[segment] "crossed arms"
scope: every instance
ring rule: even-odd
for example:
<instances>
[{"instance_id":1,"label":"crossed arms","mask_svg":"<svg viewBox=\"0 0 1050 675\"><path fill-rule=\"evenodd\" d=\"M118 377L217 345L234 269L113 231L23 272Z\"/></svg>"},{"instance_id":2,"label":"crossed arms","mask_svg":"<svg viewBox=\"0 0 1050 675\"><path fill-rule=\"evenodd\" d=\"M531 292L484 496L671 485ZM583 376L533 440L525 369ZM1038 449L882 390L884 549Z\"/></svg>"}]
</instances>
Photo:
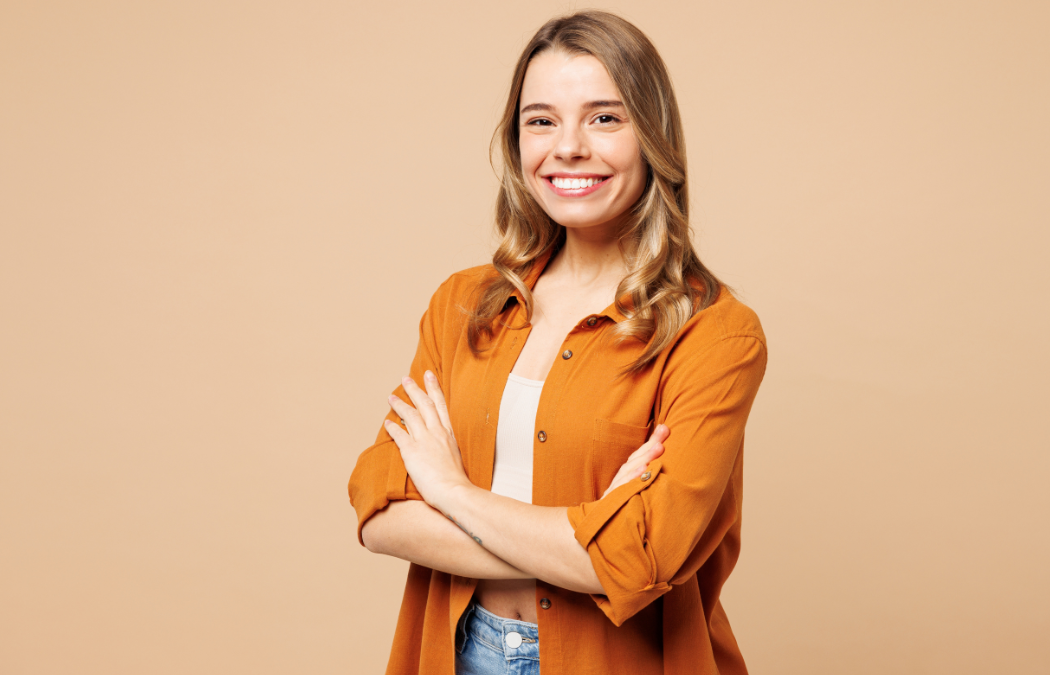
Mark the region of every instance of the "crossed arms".
<instances>
[{"instance_id":1,"label":"crossed arms","mask_svg":"<svg viewBox=\"0 0 1050 675\"><path fill-rule=\"evenodd\" d=\"M394 396L389 397L393 410L406 420L406 430L388 421L385 427L399 448L408 471L425 502L412 499L392 502L365 522L361 531L362 541L370 551L385 554L456 575L481 579L507 579L536 578L566 589L588 593L605 593L586 550L577 541L565 507L534 506L479 488L466 479L451 428L446 401L435 378L428 370L424 377L426 392L410 378L404 378L402 385L415 407ZM607 492L644 472L646 463L661 454L668 430L663 426L624 463Z\"/></svg>"}]
</instances>

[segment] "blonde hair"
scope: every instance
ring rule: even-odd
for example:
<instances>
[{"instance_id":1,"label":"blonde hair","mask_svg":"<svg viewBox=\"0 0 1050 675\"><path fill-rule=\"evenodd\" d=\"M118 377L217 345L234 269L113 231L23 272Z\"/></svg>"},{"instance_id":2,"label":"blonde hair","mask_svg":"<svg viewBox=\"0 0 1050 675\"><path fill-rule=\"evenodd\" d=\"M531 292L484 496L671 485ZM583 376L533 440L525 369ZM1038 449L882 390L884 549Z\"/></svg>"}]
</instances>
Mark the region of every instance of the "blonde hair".
<instances>
[{"instance_id":1,"label":"blonde hair","mask_svg":"<svg viewBox=\"0 0 1050 675\"><path fill-rule=\"evenodd\" d=\"M722 284L701 262L690 241L685 150L681 119L669 74L653 44L637 27L612 13L590 10L552 19L542 26L524 49L515 68L504 113L492 137L490 153L498 147L502 160L501 185L496 204L495 225L500 241L491 261L497 273L480 286L468 320L468 346L475 355L481 354L481 335L492 336L492 325L515 288L525 301L526 321L532 321L533 296L523 280L540 254L564 244L565 228L552 221L525 186L519 148L519 108L522 86L528 65L535 56L550 49L594 57L603 64L620 93L637 138L648 173L645 188L616 237L628 271L616 291L616 308L627 318L612 329L618 342L632 337L648 344L644 352L619 374L635 374L645 369L673 340L676 333L698 311L712 304ZM619 301L625 294L631 298L631 308Z\"/></svg>"}]
</instances>

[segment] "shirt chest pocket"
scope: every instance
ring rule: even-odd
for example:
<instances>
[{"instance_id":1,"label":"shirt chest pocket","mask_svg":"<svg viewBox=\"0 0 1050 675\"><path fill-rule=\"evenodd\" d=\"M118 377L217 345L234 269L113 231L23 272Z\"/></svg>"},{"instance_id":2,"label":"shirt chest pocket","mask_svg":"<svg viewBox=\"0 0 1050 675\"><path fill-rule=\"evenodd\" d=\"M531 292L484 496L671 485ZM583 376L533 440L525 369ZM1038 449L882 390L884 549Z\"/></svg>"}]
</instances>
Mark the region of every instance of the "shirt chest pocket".
<instances>
[{"instance_id":1,"label":"shirt chest pocket","mask_svg":"<svg viewBox=\"0 0 1050 675\"><path fill-rule=\"evenodd\" d=\"M591 445L590 466L591 470L593 499L598 499L611 484L616 474L627 458L647 440L651 434L651 426L639 426L621 423L601 418L595 418Z\"/></svg>"}]
</instances>

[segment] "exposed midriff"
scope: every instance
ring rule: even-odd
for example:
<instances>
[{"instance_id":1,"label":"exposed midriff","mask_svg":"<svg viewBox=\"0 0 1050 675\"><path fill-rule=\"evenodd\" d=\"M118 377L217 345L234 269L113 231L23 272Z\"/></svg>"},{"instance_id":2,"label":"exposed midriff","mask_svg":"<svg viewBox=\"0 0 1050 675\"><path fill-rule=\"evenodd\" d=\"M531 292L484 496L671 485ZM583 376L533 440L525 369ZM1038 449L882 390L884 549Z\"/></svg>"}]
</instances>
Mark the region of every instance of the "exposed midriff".
<instances>
[{"instance_id":1,"label":"exposed midriff","mask_svg":"<svg viewBox=\"0 0 1050 675\"><path fill-rule=\"evenodd\" d=\"M474 594L474 600L481 606L491 613L504 618L537 623L536 592L536 579L484 579L479 581Z\"/></svg>"}]
</instances>

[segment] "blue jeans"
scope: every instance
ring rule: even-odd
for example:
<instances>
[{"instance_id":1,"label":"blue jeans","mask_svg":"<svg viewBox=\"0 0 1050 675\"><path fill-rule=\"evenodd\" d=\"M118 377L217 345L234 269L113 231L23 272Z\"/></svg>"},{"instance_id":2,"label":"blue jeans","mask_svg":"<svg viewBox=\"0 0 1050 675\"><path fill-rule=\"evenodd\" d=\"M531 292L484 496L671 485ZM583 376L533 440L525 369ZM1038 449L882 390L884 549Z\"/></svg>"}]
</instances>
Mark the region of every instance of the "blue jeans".
<instances>
[{"instance_id":1,"label":"blue jeans","mask_svg":"<svg viewBox=\"0 0 1050 675\"><path fill-rule=\"evenodd\" d=\"M535 623L506 619L489 612L472 600L457 625L455 640L455 675L536 675L540 674L538 627Z\"/></svg>"}]
</instances>

